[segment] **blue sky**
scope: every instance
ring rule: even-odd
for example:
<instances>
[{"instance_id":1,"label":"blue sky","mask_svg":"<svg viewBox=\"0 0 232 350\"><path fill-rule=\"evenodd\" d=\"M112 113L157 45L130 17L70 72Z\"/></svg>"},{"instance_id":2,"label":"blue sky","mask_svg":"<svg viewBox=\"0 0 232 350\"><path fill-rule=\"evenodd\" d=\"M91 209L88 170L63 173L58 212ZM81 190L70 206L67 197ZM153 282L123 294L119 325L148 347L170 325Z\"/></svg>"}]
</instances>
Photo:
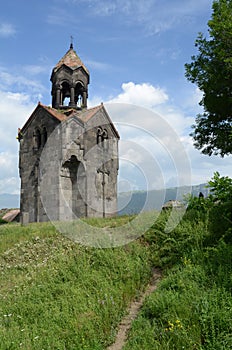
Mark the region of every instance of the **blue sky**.
<instances>
[{"instance_id":1,"label":"blue sky","mask_svg":"<svg viewBox=\"0 0 232 350\"><path fill-rule=\"evenodd\" d=\"M201 95L196 86L188 82L184 75L184 64L190 61L195 51L194 42L199 31L207 34L207 22L211 15L212 0L145 0L141 1L129 0L42 0L38 1L28 0L9 0L1 3L0 22L0 140L0 193L15 193L19 192L18 163L18 146L15 139L17 128L23 125L39 101L48 106L51 102L51 93L50 76L53 67L69 48L71 35L73 36L74 48L90 71L89 106L107 102L128 103L147 108L154 113L154 119L148 118L145 129L154 133L158 125L155 117L157 113L166 121L175 132L182 143L189 160L191 168L191 184L203 183L211 178L214 171L218 170L223 175L232 176L232 162L231 157L224 158L203 156L192 147L192 139L188 136L196 115L200 110L198 105ZM145 134L140 135L119 125L122 135L122 140L130 138L145 147L147 151L156 153L156 148ZM140 190L143 186L138 177L130 180L130 171L122 161L120 174L122 190L127 189L124 185L132 180L131 188ZM164 157L157 154L156 160L161 168L165 186L177 185L176 177L171 174L168 162L161 167ZM164 133L162 140L169 137L169 149L176 149L172 135ZM127 121L127 116L117 120L117 113L113 115L113 121ZM153 181L153 188L162 185L157 181ZM138 159L139 167L147 166ZM125 157L134 157L132 152ZM135 114L135 120L140 118Z\"/></svg>"}]
</instances>

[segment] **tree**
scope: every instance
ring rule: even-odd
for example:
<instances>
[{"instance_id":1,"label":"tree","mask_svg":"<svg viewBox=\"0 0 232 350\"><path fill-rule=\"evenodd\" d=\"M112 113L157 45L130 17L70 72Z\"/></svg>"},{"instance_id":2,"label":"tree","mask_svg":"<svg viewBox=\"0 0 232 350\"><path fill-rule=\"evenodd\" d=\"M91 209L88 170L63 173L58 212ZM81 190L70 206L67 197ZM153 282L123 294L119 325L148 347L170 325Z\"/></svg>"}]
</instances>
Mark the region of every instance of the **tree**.
<instances>
[{"instance_id":1,"label":"tree","mask_svg":"<svg viewBox=\"0 0 232 350\"><path fill-rule=\"evenodd\" d=\"M196 121L191 134L194 140L194 146L205 154L211 155L218 154L222 156L227 155L232 153L232 0L214 0L212 7L212 18L208 21L209 33L208 38L204 37L200 32L194 45L198 48L198 54L191 57L192 62L185 65L187 79L193 83L197 84L199 88L203 93L203 97L199 104L204 107L204 112L196 117Z\"/></svg>"}]
</instances>

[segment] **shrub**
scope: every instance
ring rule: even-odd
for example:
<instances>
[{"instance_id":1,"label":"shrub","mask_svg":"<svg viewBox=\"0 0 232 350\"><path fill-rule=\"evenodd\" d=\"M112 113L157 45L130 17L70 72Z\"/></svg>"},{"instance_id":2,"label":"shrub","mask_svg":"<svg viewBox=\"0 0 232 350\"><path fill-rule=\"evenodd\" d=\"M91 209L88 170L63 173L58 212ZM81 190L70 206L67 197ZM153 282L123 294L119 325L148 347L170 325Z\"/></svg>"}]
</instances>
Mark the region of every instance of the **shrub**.
<instances>
[{"instance_id":1,"label":"shrub","mask_svg":"<svg viewBox=\"0 0 232 350\"><path fill-rule=\"evenodd\" d=\"M1 218L0 219L0 225L5 224L8 222L6 221Z\"/></svg>"},{"instance_id":2,"label":"shrub","mask_svg":"<svg viewBox=\"0 0 232 350\"><path fill-rule=\"evenodd\" d=\"M232 242L232 199L232 179L228 177L220 177L220 173L215 172L213 179L209 181L209 187L211 191L210 199L213 204L209 212L209 230L210 234L207 241L207 244L215 244L220 239L224 239L227 243Z\"/></svg>"},{"instance_id":3,"label":"shrub","mask_svg":"<svg viewBox=\"0 0 232 350\"><path fill-rule=\"evenodd\" d=\"M188 204L187 211L185 217L188 221L205 222L208 233L204 244L207 246L210 245L215 245L220 239L224 239L226 242L231 243L232 239L232 179L228 177L220 177L220 173L215 172L214 176L208 183L208 187L210 190L210 195L206 198L200 197L200 198L191 196L186 199Z\"/></svg>"}]
</instances>

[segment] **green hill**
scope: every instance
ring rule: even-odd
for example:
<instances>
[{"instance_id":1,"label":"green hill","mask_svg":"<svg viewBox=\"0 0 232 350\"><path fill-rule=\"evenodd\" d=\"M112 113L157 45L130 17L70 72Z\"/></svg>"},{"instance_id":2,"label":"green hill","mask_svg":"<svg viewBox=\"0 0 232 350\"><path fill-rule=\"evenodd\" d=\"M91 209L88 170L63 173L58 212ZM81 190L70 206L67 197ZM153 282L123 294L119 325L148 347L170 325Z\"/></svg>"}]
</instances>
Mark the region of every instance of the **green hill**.
<instances>
[{"instance_id":1,"label":"green hill","mask_svg":"<svg viewBox=\"0 0 232 350\"><path fill-rule=\"evenodd\" d=\"M170 216L169 209L158 216L154 211L154 223L150 229L139 238L129 244L115 248L99 249L79 245L58 233L53 225L49 223L28 225L23 227L18 224L6 224L0 226L0 293L1 297L0 314L0 349L10 350L56 350L60 349L71 350L104 350L114 341L118 325L131 301L140 295L149 281L152 269L157 266L163 270L163 277L156 291L146 298L143 306L128 335L128 340L123 350L180 349L196 350L232 349L232 327L231 323L232 297L232 274L231 201L223 201L226 192L220 192L221 202L214 202L214 197L191 199L186 213L181 223L170 232L165 229ZM134 216L120 216L112 219L97 219L87 220L88 224L100 227L111 227L120 226L133 221ZM171 213L178 215L178 210ZM226 194L229 199L231 191Z\"/></svg>"},{"instance_id":2,"label":"green hill","mask_svg":"<svg viewBox=\"0 0 232 350\"><path fill-rule=\"evenodd\" d=\"M0 314L0 349L28 349L32 350L51 349L104 349L114 338L117 326L124 313L127 305L148 282L151 272L151 266L149 248L138 241L122 247L109 249L98 249L81 246L69 240L57 232L52 224L32 224L22 228L19 224L8 224L0 226L0 267L1 271L0 278L1 301ZM105 221L107 226L115 224L115 219ZM119 226L125 218L116 221ZM102 226L102 219L98 222Z\"/></svg>"}]
</instances>

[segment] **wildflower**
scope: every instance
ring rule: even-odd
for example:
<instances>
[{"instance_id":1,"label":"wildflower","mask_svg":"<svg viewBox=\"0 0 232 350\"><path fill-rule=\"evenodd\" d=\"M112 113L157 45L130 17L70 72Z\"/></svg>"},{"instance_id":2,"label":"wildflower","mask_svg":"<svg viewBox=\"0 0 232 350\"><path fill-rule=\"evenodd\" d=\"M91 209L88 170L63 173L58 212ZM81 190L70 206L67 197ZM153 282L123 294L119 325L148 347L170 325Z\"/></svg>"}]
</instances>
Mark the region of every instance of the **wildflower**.
<instances>
[{"instance_id":1,"label":"wildflower","mask_svg":"<svg viewBox=\"0 0 232 350\"><path fill-rule=\"evenodd\" d=\"M183 327L180 320L177 319L175 322L177 327L179 328L183 328Z\"/></svg>"},{"instance_id":2,"label":"wildflower","mask_svg":"<svg viewBox=\"0 0 232 350\"><path fill-rule=\"evenodd\" d=\"M168 321L168 326L169 327L165 328L165 331L173 331L174 329L174 324L172 322Z\"/></svg>"},{"instance_id":3,"label":"wildflower","mask_svg":"<svg viewBox=\"0 0 232 350\"><path fill-rule=\"evenodd\" d=\"M180 320L176 319L178 320L174 320L176 321L173 323L169 321L168 322L168 327L164 329L166 330L164 331L169 331L171 332L175 330L176 329L182 329L183 327Z\"/></svg>"},{"instance_id":4,"label":"wildflower","mask_svg":"<svg viewBox=\"0 0 232 350\"><path fill-rule=\"evenodd\" d=\"M191 265L191 260L185 257L183 259L182 257L183 264L186 266Z\"/></svg>"}]
</instances>

